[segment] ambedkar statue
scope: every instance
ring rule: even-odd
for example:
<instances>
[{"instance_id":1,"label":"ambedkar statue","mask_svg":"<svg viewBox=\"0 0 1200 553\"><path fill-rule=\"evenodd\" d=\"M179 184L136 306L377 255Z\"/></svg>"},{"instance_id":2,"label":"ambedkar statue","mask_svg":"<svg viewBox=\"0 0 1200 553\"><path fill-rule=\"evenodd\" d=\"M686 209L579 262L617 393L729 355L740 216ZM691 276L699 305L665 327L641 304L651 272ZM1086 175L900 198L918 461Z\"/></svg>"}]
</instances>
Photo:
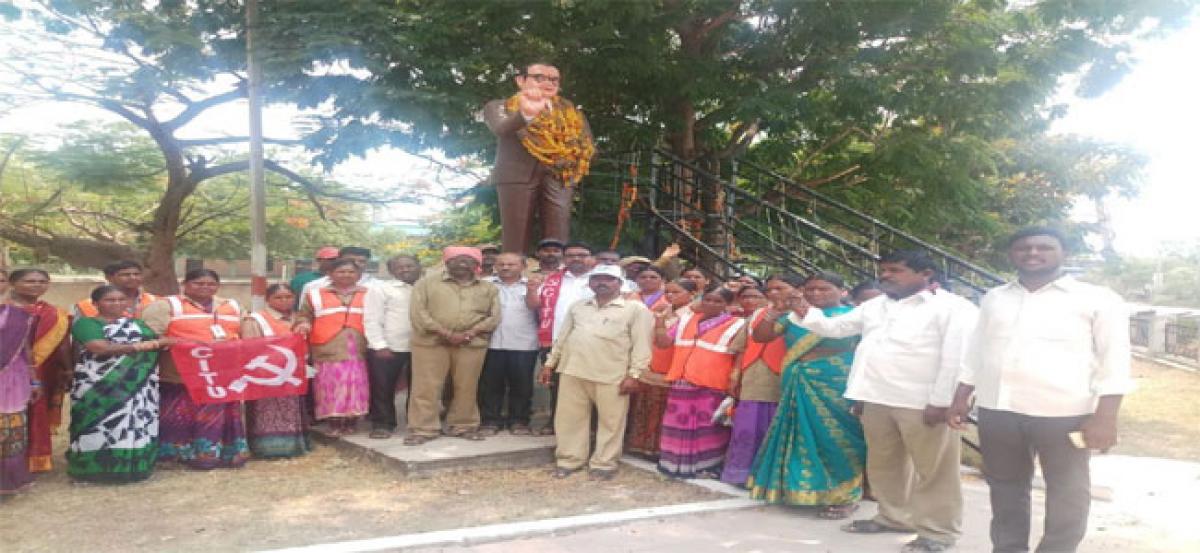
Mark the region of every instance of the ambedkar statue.
<instances>
[{"instance_id":1,"label":"ambedkar statue","mask_svg":"<svg viewBox=\"0 0 1200 553\"><path fill-rule=\"evenodd\" d=\"M496 158L490 181L497 187L503 251L525 253L532 239L534 218L540 219L542 233L540 238L554 238L567 242L574 188L588 172L595 150L590 128L584 114L570 102L559 96L560 76L558 69L549 63L537 62L525 65L515 79L518 90L511 98L489 101L484 108L484 121L497 138Z\"/></svg>"}]
</instances>

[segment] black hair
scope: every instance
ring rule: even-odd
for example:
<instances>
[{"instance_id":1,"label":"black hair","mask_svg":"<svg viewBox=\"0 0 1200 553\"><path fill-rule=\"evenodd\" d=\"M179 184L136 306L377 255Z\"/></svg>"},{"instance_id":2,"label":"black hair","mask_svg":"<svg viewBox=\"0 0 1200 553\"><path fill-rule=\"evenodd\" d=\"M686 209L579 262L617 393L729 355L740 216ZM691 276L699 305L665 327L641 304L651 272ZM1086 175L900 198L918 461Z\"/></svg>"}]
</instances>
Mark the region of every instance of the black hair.
<instances>
[{"instance_id":1,"label":"black hair","mask_svg":"<svg viewBox=\"0 0 1200 553\"><path fill-rule=\"evenodd\" d=\"M552 62L544 58L534 58L524 63L518 67L518 75L521 76L527 75L529 68L535 65L543 65L557 68L557 66Z\"/></svg>"},{"instance_id":2,"label":"black hair","mask_svg":"<svg viewBox=\"0 0 1200 553\"><path fill-rule=\"evenodd\" d=\"M755 290L765 295L765 291L759 286L744 286L737 292L737 296L740 298L743 293L749 290Z\"/></svg>"},{"instance_id":3,"label":"black hair","mask_svg":"<svg viewBox=\"0 0 1200 553\"><path fill-rule=\"evenodd\" d=\"M142 265L132 260L122 260L114 262L108 264L103 268L103 272L106 277L111 277L122 270L134 268L139 270L139 271L143 269Z\"/></svg>"},{"instance_id":4,"label":"black hair","mask_svg":"<svg viewBox=\"0 0 1200 553\"><path fill-rule=\"evenodd\" d=\"M277 283L269 285L265 292L264 298L269 298L276 293L282 290L285 290L294 293L296 292L292 289L289 284L285 283Z\"/></svg>"},{"instance_id":5,"label":"black hair","mask_svg":"<svg viewBox=\"0 0 1200 553\"><path fill-rule=\"evenodd\" d=\"M9 276L9 282L15 282L20 280L28 274L39 274L48 279L50 278L48 272L39 268L23 268L14 270Z\"/></svg>"},{"instance_id":6,"label":"black hair","mask_svg":"<svg viewBox=\"0 0 1200 553\"><path fill-rule=\"evenodd\" d=\"M1066 249L1066 238L1062 231L1052 227L1044 226L1032 226L1023 228L1017 231L1010 236L1007 243L1007 247L1011 248L1016 242L1024 238L1035 236L1047 236L1055 239L1064 250Z\"/></svg>"},{"instance_id":7,"label":"black hair","mask_svg":"<svg viewBox=\"0 0 1200 553\"><path fill-rule=\"evenodd\" d=\"M754 286L760 288L763 286L763 281L757 277L753 275L748 273L743 274L738 276L735 280L739 281L744 278L748 278L754 282Z\"/></svg>"},{"instance_id":8,"label":"black hair","mask_svg":"<svg viewBox=\"0 0 1200 553\"><path fill-rule=\"evenodd\" d=\"M220 284L220 278L217 272L213 270L204 268L198 268L186 272L183 279L183 282L190 282L205 277L211 277Z\"/></svg>"},{"instance_id":9,"label":"black hair","mask_svg":"<svg viewBox=\"0 0 1200 553\"><path fill-rule=\"evenodd\" d=\"M721 296L726 303L732 303L736 297L734 293L730 290L724 287L720 287L705 292L706 295L710 293L715 293Z\"/></svg>"},{"instance_id":10,"label":"black hair","mask_svg":"<svg viewBox=\"0 0 1200 553\"><path fill-rule=\"evenodd\" d=\"M93 289L90 294L90 298L93 304L97 306L102 298L112 292L117 292L124 295L124 291L117 287L112 285L102 285Z\"/></svg>"},{"instance_id":11,"label":"black hair","mask_svg":"<svg viewBox=\"0 0 1200 553\"><path fill-rule=\"evenodd\" d=\"M824 271L814 273L806 278L803 283L806 284L814 280L818 280L830 283L840 289L845 289L845 282L842 276L835 273Z\"/></svg>"},{"instance_id":12,"label":"black hair","mask_svg":"<svg viewBox=\"0 0 1200 553\"><path fill-rule=\"evenodd\" d=\"M568 249L574 248L579 249L584 249L588 251L589 255L594 254L594 249L590 245L585 242L581 241L570 241L562 248L564 252Z\"/></svg>"},{"instance_id":13,"label":"black hair","mask_svg":"<svg viewBox=\"0 0 1200 553\"><path fill-rule=\"evenodd\" d=\"M693 281L682 279L678 279L671 282L679 286L690 293L696 293L698 290L698 286Z\"/></svg>"},{"instance_id":14,"label":"black hair","mask_svg":"<svg viewBox=\"0 0 1200 553\"><path fill-rule=\"evenodd\" d=\"M338 253L339 257L350 255L362 256L370 259L372 253L369 248L353 246L345 246L340 248Z\"/></svg>"},{"instance_id":15,"label":"black hair","mask_svg":"<svg viewBox=\"0 0 1200 553\"><path fill-rule=\"evenodd\" d=\"M937 268L936 264L927 252L920 250L896 250L883 255L880 259L880 263L899 263L904 265L915 272L921 272L927 270L936 272Z\"/></svg>"},{"instance_id":16,"label":"black hair","mask_svg":"<svg viewBox=\"0 0 1200 553\"><path fill-rule=\"evenodd\" d=\"M768 283L773 280L777 280L785 283L794 288L799 288L803 286L807 279L803 275L796 273L781 273L769 275L766 279Z\"/></svg>"},{"instance_id":17,"label":"black hair","mask_svg":"<svg viewBox=\"0 0 1200 553\"><path fill-rule=\"evenodd\" d=\"M881 290L878 281L874 280L867 280L859 283L852 288L849 295L852 297L856 297L863 292L870 290Z\"/></svg>"},{"instance_id":18,"label":"black hair","mask_svg":"<svg viewBox=\"0 0 1200 553\"><path fill-rule=\"evenodd\" d=\"M653 272L657 274L664 280L666 280L666 276L664 271L661 268L651 265L638 272L635 278L640 277L641 274L648 271Z\"/></svg>"},{"instance_id":19,"label":"black hair","mask_svg":"<svg viewBox=\"0 0 1200 553\"><path fill-rule=\"evenodd\" d=\"M328 273L332 274L337 269L344 266L350 265L357 271L361 272L361 270L353 259L342 257L340 257L330 262L327 269Z\"/></svg>"},{"instance_id":20,"label":"black hair","mask_svg":"<svg viewBox=\"0 0 1200 553\"><path fill-rule=\"evenodd\" d=\"M401 259L409 259L413 261L418 265L420 265L420 259L414 254L404 253L394 255L388 259L386 263L390 265L390 263L396 260Z\"/></svg>"},{"instance_id":21,"label":"black hair","mask_svg":"<svg viewBox=\"0 0 1200 553\"><path fill-rule=\"evenodd\" d=\"M699 265L688 265L681 271L678 272L681 277L685 272L691 271L695 271L706 279L710 282L714 281L713 280L713 276L708 274L708 271L701 269Z\"/></svg>"}]
</instances>

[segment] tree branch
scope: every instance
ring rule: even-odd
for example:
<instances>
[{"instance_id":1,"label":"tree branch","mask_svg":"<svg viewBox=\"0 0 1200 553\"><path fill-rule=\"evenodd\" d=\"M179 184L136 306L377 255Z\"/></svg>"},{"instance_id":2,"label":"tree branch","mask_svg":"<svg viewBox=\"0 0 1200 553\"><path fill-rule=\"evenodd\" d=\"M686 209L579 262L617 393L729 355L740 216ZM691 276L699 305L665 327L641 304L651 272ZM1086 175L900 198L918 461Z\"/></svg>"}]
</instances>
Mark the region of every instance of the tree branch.
<instances>
[{"instance_id":1,"label":"tree branch","mask_svg":"<svg viewBox=\"0 0 1200 553\"><path fill-rule=\"evenodd\" d=\"M213 107L245 97L247 89L241 84L229 91L189 103L179 114L161 125L170 131L174 131L186 124L205 111Z\"/></svg>"},{"instance_id":2,"label":"tree branch","mask_svg":"<svg viewBox=\"0 0 1200 553\"><path fill-rule=\"evenodd\" d=\"M181 147L195 147L227 144L244 143L249 141L250 137L240 136L235 137L217 137L197 139L181 139L177 140ZM298 139L289 139L263 138L264 143L270 144L290 146L303 145L305 141Z\"/></svg>"},{"instance_id":3,"label":"tree branch","mask_svg":"<svg viewBox=\"0 0 1200 553\"><path fill-rule=\"evenodd\" d=\"M177 230L176 235L176 240L180 239L199 228L208 222L219 218L233 215L238 213L244 209L246 204L244 203L236 207L208 214L199 218L185 228Z\"/></svg>"},{"instance_id":4,"label":"tree branch","mask_svg":"<svg viewBox=\"0 0 1200 553\"><path fill-rule=\"evenodd\" d=\"M79 221L74 218L69 210L65 208L60 208L60 212L63 214L65 219L70 226L90 237L99 240L113 241L113 237L102 229L98 230L99 225L91 226Z\"/></svg>"}]
</instances>

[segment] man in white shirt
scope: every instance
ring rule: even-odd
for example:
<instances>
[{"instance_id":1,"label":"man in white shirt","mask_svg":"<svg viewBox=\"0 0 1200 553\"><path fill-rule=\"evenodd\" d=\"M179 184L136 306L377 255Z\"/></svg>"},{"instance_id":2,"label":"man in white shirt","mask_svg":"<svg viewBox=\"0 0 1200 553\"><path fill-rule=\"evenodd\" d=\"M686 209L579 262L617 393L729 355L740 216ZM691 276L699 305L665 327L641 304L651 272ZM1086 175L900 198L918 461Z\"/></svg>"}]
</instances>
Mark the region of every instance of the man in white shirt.
<instances>
[{"instance_id":1,"label":"man in white shirt","mask_svg":"<svg viewBox=\"0 0 1200 553\"><path fill-rule=\"evenodd\" d=\"M1034 457L1038 457L1046 484L1045 528L1038 552L1074 552L1085 535L1090 501L1089 449L1106 450L1116 443L1118 410L1124 394L1132 390L1128 314L1124 301L1109 289L1077 281L1062 273L1065 240L1057 230L1046 228L1030 228L1017 232L1010 241L1008 257L1019 273L1017 281L990 290L982 300L979 323L968 348L968 356L948 418L951 425L960 428L965 424L972 392L979 408L978 428L992 506L991 537L995 552L1028 552L1031 520L1031 483L1034 472ZM1081 443L1073 446L1071 433L1080 432Z\"/></svg>"},{"instance_id":2,"label":"man in white shirt","mask_svg":"<svg viewBox=\"0 0 1200 553\"><path fill-rule=\"evenodd\" d=\"M528 281L527 305L538 313L539 321L538 337L543 359L548 355L553 342L557 338L569 307L578 301L590 299L595 295L589 286L589 273L594 263L592 247L583 242L575 241L566 245L563 251L564 267L547 275L533 274ZM552 435L554 431L553 421L557 402L557 376L552 379L549 386L551 390L551 410L549 423L538 432L543 435Z\"/></svg>"},{"instance_id":3,"label":"man in white shirt","mask_svg":"<svg viewBox=\"0 0 1200 553\"><path fill-rule=\"evenodd\" d=\"M413 284L421 277L421 267L416 256L401 254L387 260L387 269L396 280L376 281L375 286L370 286L364 299L364 326L369 348L368 367L370 406L368 417L372 425L370 438L385 439L391 436L397 425L395 394L398 382L409 380L411 361L410 341L412 330L409 310Z\"/></svg>"},{"instance_id":4,"label":"man in white shirt","mask_svg":"<svg viewBox=\"0 0 1200 553\"><path fill-rule=\"evenodd\" d=\"M881 258L879 284L885 295L869 300L847 314L830 318L796 298L792 321L821 336L837 338L862 334L847 381L846 398L856 401L855 412L860 414L867 447L866 471L879 508L874 519L857 520L842 528L850 533L915 532L919 536L904 546L906 552L944 551L951 548L961 533L962 501L959 475L960 435L944 424L977 310L970 302L945 290L928 289L936 265L924 251L896 251Z\"/></svg>"},{"instance_id":5,"label":"man in white shirt","mask_svg":"<svg viewBox=\"0 0 1200 553\"><path fill-rule=\"evenodd\" d=\"M537 317L525 300L529 292L526 278L522 277L525 261L524 255L509 252L500 254L494 262L495 276L485 278L498 288L501 312L500 323L491 336L483 367L478 392L481 417L480 433L492 435L507 427L513 435L529 435L531 403L533 388L533 372L539 353ZM508 406L507 413L502 413L506 402Z\"/></svg>"}]
</instances>

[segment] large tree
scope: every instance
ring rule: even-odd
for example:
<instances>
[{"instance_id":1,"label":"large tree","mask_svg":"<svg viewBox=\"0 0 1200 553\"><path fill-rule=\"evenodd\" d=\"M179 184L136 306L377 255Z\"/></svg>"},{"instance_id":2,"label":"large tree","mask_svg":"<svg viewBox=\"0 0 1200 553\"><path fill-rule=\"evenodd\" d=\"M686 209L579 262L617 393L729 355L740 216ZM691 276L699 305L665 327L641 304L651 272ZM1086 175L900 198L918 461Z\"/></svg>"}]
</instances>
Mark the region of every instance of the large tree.
<instances>
[{"instance_id":1,"label":"large tree","mask_svg":"<svg viewBox=\"0 0 1200 553\"><path fill-rule=\"evenodd\" d=\"M703 159L717 170L722 159L743 153L792 175L801 186L817 187L867 209L886 205L898 225L962 247L986 244L1004 225L990 224L997 202L1016 175L1050 172L1032 165L1017 167L1012 152L1041 144L1047 124L1062 111L1053 102L1063 77L1078 73L1080 94L1099 94L1128 69L1130 41L1168 30L1181 22L1193 4L1185 0L1056 1L1011 3L998 0L812 2L789 0L663 0L648 2L593 2L550 0L518 2L410 0L346 3L293 0L273 3L269 33L280 66L310 63L310 70L290 81L293 97L303 105L326 105L334 110L310 139L330 163L361 152L366 145L387 143L416 151L435 147L453 154L488 154L494 142L476 115L485 100L513 93L511 78L523 61L548 58L564 71L564 93L584 106L606 152L663 144L684 159ZM720 211L721 194L701 189L702 211ZM1052 212L1059 213L1080 190L1055 181L1063 193ZM706 237L719 242L715 226Z\"/></svg>"},{"instance_id":2,"label":"large tree","mask_svg":"<svg viewBox=\"0 0 1200 553\"><path fill-rule=\"evenodd\" d=\"M53 139L0 137L0 148L9 151L0 180L0 221L26 236L14 253L24 263L40 263L51 260L52 244L70 240L81 248L72 258L75 266L101 266L115 259L137 259L148 249L149 225L161 199L165 177L158 148L140 129L120 123L106 125L86 120L54 133ZM361 204L334 200L322 200L319 211L302 190L291 190L283 177L269 173L267 182L274 189L267 199L267 246L275 259L307 258L315 245L356 244L382 247L401 238L397 233L373 228L369 210ZM181 204L180 226L175 233L177 255L208 259L243 259L249 248L249 224L245 215L250 201L246 175L239 172L209 179Z\"/></svg>"},{"instance_id":3,"label":"large tree","mask_svg":"<svg viewBox=\"0 0 1200 553\"><path fill-rule=\"evenodd\" d=\"M63 0L27 3L24 10L7 9L1 15L26 36L24 42L7 41L8 51L0 60L0 96L10 109L44 101L85 104L101 109L132 125L152 141L153 148L120 163L140 164L147 174L161 172L159 197L145 220L125 221L125 230L139 233L138 241L113 240L96 221L80 224L92 232L57 232L35 225L19 210L0 215L0 237L44 251L80 267L99 267L116 258L142 259L147 267L147 286L159 293L177 289L174 260L181 235L189 233L187 204L206 181L247 170L248 160L228 157L217 148L247 143L246 136L198 136L188 127L215 108L244 99L247 91L243 12L238 3L216 0L143 2L135 0ZM324 197L359 200L380 200L375 196L331 188L269 159L265 168L284 178L280 181L301 190L316 204ZM108 217L109 223L122 224L116 214L100 212L96 217ZM296 141L268 139L268 143L289 144Z\"/></svg>"}]
</instances>

